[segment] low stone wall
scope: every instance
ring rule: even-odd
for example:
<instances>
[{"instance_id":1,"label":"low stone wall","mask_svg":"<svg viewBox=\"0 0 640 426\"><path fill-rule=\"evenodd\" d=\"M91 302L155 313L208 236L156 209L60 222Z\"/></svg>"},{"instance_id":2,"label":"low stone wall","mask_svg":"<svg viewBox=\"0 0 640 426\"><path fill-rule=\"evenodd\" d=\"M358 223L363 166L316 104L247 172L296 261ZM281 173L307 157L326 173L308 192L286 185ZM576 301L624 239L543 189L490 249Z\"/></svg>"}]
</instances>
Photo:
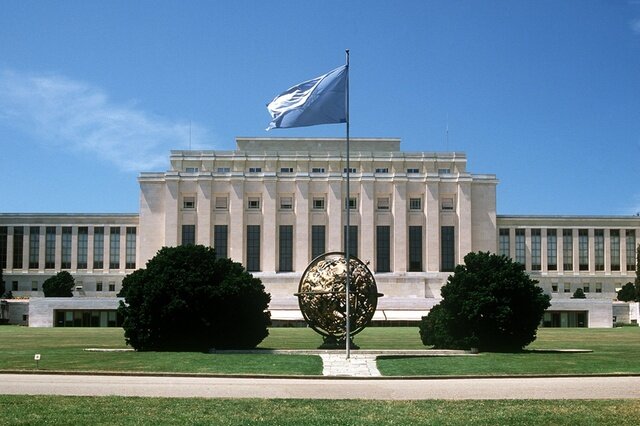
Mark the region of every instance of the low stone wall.
<instances>
[{"instance_id":1,"label":"low stone wall","mask_svg":"<svg viewBox=\"0 0 640 426\"><path fill-rule=\"evenodd\" d=\"M122 298L108 297L99 298L95 297L80 297L58 298L46 298L31 298L29 302L29 326L34 327L54 327L54 310L116 310Z\"/></svg>"}]
</instances>

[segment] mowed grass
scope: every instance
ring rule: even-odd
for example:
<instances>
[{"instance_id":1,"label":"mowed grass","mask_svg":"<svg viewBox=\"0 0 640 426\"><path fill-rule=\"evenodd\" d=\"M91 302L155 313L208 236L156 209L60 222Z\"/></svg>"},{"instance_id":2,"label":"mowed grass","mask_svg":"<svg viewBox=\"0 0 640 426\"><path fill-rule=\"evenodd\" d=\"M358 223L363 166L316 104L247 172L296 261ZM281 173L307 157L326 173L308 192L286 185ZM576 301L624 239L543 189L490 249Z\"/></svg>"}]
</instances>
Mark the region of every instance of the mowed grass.
<instances>
[{"instance_id":1,"label":"mowed grass","mask_svg":"<svg viewBox=\"0 0 640 426\"><path fill-rule=\"evenodd\" d=\"M378 359L378 367L383 375L398 376L465 375L507 375L550 374L554 375L573 374L622 374L627 373L636 374L640 373L640 327L626 327L610 329L538 329L538 338L521 353L484 353L471 357L440 357L396 358ZM554 349L589 349L593 351L589 353L565 353L550 351Z\"/></svg>"},{"instance_id":2,"label":"mowed grass","mask_svg":"<svg viewBox=\"0 0 640 426\"><path fill-rule=\"evenodd\" d=\"M34 354L40 353L39 371L122 371L156 373L233 374L293 375L322 375L322 363L319 357L310 355L238 354L216 354L185 352L86 352L84 348L126 348L122 330L118 328L31 328L3 325L0 329L0 370L36 370ZM580 374L640 373L640 327L627 327L612 329L539 329L537 340L521 354L482 353L477 356L453 357L417 357L378 359L378 366L383 375L396 376L479 375ZM354 341L363 349L425 349L420 340L417 327L366 328ZM260 349L316 349L323 339L309 328L271 328L269 337L260 344ZM592 349L591 353L569 353L543 352L552 349Z\"/></svg>"},{"instance_id":3,"label":"mowed grass","mask_svg":"<svg viewBox=\"0 0 640 426\"><path fill-rule=\"evenodd\" d=\"M320 400L244 399L183 399L120 397L0 396L1 424L25 424L168 424L263 425L387 425L565 425L587 424L592 425L635 425L640 415L640 400L589 400L579 401L545 400L421 401Z\"/></svg>"}]
</instances>

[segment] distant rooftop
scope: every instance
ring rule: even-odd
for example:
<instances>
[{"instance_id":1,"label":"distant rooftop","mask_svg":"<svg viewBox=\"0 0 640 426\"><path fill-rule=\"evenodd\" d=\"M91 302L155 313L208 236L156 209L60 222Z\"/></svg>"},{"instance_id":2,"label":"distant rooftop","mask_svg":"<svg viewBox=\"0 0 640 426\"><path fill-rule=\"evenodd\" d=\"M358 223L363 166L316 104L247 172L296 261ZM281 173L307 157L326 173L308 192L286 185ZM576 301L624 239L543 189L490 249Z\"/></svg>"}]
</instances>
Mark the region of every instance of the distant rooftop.
<instances>
[{"instance_id":1,"label":"distant rooftop","mask_svg":"<svg viewBox=\"0 0 640 426\"><path fill-rule=\"evenodd\" d=\"M346 139L342 138L267 138L245 137L236 137L236 143L238 151L261 152L299 152L303 151L312 152L342 152L346 151ZM400 152L400 138L350 138L350 151L355 153L360 152Z\"/></svg>"}]
</instances>

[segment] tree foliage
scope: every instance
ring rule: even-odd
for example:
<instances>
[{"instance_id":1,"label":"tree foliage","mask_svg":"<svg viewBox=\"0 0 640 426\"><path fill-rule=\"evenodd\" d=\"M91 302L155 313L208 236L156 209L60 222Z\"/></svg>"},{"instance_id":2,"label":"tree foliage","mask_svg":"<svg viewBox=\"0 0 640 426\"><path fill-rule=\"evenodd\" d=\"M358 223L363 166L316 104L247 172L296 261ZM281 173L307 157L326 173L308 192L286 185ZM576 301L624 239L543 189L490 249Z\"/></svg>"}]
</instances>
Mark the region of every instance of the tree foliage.
<instances>
[{"instance_id":1,"label":"tree foliage","mask_svg":"<svg viewBox=\"0 0 640 426\"><path fill-rule=\"evenodd\" d=\"M62 271L44 281L43 286L44 297L73 297L73 289L75 285L74 279L70 273L66 271Z\"/></svg>"},{"instance_id":2,"label":"tree foliage","mask_svg":"<svg viewBox=\"0 0 640 426\"><path fill-rule=\"evenodd\" d=\"M572 298L575 299L584 299L586 298L586 294L585 294L583 289L581 288L579 288L573 293Z\"/></svg>"},{"instance_id":3,"label":"tree foliage","mask_svg":"<svg viewBox=\"0 0 640 426\"><path fill-rule=\"evenodd\" d=\"M637 291L635 285L631 282L627 282L617 293L617 298L619 301L630 302L636 301L638 296Z\"/></svg>"},{"instance_id":4,"label":"tree foliage","mask_svg":"<svg viewBox=\"0 0 640 426\"><path fill-rule=\"evenodd\" d=\"M537 329L546 308L550 306L549 298L524 271L524 266L504 256L481 252L467 254L464 259L465 264L456 266L455 270L441 290L442 301L432 309L427 316L423 317L420 327L420 333L423 344L432 345L437 348L468 349L474 347L484 351L518 351L536 339Z\"/></svg>"},{"instance_id":5,"label":"tree foliage","mask_svg":"<svg viewBox=\"0 0 640 426\"><path fill-rule=\"evenodd\" d=\"M164 247L147 264L145 269L139 269L125 277L120 295L126 300L120 303L119 311L124 317L125 340L137 350L190 350L205 351L211 349L243 349L254 348L267 336L270 314L267 310L270 297L259 279L255 278L244 269L242 265L227 259L216 259L214 250L209 247L191 245L176 247Z\"/></svg>"}]
</instances>

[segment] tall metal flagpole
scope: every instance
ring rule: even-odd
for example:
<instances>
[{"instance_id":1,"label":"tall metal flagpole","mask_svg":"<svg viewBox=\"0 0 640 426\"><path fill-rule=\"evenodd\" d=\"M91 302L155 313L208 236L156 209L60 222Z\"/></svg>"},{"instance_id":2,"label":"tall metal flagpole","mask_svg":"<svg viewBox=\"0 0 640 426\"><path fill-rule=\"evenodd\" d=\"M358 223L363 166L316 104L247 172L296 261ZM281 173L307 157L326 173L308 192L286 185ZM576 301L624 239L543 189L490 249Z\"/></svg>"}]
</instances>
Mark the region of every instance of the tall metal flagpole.
<instances>
[{"instance_id":1,"label":"tall metal flagpole","mask_svg":"<svg viewBox=\"0 0 640 426\"><path fill-rule=\"evenodd\" d=\"M350 145L349 141L350 137L349 110L349 49L345 49L347 70L346 87L346 154L346 190L347 194L346 207L346 229L345 242L346 272L345 300L346 306L346 339L345 343L346 355L346 359L350 359L350 283L351 279L350 256L350 175Z\"/></svg>"}]
</instances>

